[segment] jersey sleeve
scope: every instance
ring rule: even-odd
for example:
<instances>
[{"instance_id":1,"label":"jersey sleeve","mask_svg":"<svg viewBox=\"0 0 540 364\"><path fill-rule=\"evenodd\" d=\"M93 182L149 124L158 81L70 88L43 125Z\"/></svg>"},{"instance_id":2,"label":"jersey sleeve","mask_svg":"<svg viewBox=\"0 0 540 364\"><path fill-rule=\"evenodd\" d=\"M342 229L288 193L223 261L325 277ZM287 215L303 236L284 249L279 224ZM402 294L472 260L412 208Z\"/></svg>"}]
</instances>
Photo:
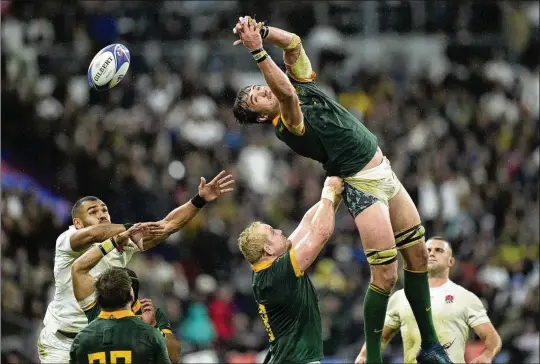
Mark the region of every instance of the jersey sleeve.
<instances>
[{"instance_id":1,"label":"jersey sleeve","mask_svg":"<svg viewBox=\"0 0 540 364\"><path fill-rule=\"evenodd\" d=\"M170 322L166 314L162 309L158 307L155 314L158 329L164 334L172 334L172 327Z\"/></svg>"},{"instance_id":2,"label":"jersey sleeve","mask_svg":"<svg viewBox=\"0 0 540 364\"><path fill-rule=\"evenodd\" d=\"M285 64L288 76L294 80L298 82L312 82L315 78L316 75L312 68L311 63L301 43L300 46L300 53L296 61L292 64Z\"/></svg>"},{"instance_id":3,"label":"jersey sleeve","mask_svg":"<svg viewBox=\"0 0 540 364\"><path fill-rule=\"evenodd\" d=\"M400 329L401 323L399 312L399 298L401 291L398 291L390 297L387 309L384 325L389 327L393 329Z\"/></svg>"},{"instance_id":4,"label":"jersey sleeve","mask_svg":"<svg viewBox=\"0 0 540 364\"><path fill-rule=\"evenodd\" d=\"M83 300L78 302L81 308L85 314L89 323L90 323L96 318L97 318L101 310L97 302L96 296L95 292L90 295L90 296Z\"/></svg>"},{"instance_id":5,"label":"jersey sleeve","mask_svg":"<svg viewBox=\"0 0 540 364\"><path fill-rule=\"evenodd\" d=\"M168 353L165 341L165 338L161 335L159 333L155 332L154 338L154 359L155 357L154 363L160 363L171 364L171 362Z\"/></svg>"},{"instance_id":6,"label":"jersey sleeve","mask_svg":"<svg viewBox=\"0 0 540 364\"><path fill-rule=\"evenodd\" d=\"M477 326L482 324L491 322L487 314L485 307L477 296L471 292L466 292L468 293L467 304L467 322L469 327L473 328Z\"/></svg>"},{"instance_id":7,"label":"jersey sleeve","mask_svg":"<svg viewBox=\"0 0 540 364\"><path fill-rule=\"evenodd\" d=\"M76 231L77 230L73 228L69 228L68 230L64 232L57 238L56 245L56 249L58 252L69 253L74 253L73 249L71 247L70 238Z\"/></svg>"}]
</instances>

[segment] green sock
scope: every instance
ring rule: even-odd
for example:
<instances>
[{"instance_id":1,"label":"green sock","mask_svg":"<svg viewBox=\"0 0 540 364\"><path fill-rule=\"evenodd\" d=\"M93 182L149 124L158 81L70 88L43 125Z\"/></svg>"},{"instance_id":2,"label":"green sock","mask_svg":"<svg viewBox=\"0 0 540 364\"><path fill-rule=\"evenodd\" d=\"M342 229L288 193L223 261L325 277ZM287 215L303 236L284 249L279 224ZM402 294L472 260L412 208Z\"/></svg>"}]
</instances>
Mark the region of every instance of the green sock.
<instances>
[{"instance_id":1,"label":"green sock","mask_svg":"<svg viewBox=\"0 0 540 364\"><path fill-rule=\"evenodd\" d=\"M376 286L370 284L367 291L364 301L364 322L365 340L367 353L366 358L366 363L371 364L382 364L381 341L387 307L389 299L389 294Z\"/></svg>"},{"instance_id":2,"label":"green sock","mask_svg":"<svg viewBox=\"0 0 540 364\"><path fill-rule=\"evenodd\" d=\"M415 318L421 335L421 347L426 348L439 343L435 328L433 323L431 305L428 277L427 272L420 273L404 270L404 292L413 312Z\"/></svg>"}]
</instances>

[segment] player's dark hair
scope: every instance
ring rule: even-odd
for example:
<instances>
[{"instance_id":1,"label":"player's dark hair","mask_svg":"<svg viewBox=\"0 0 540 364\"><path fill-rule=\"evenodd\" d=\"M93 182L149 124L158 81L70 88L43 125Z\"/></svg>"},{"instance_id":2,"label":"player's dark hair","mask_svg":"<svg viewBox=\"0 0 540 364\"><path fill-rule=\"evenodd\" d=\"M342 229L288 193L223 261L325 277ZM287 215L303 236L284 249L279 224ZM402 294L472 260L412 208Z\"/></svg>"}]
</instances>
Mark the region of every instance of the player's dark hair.
<instances>
[{"instance_id":1,"label":"player's dark hair","mask_svg":"<svg viewBox=\"0 0 540 364\"><path fill-rule=\"evenodd\" d=\"M113 267L108 269L98 277L95 283L97 302L102 310L107 311L112 311L122 309L131 302L131 294L132 282L126 269L117 267Z\"/></svg>"},{"instance_id":2,"label":"player's dark hair","mask_svg":"<svg viewBox=\"0 0 540 364\"><path fill-rule=\"evenodd\" d=\"M236 97L233 108L233 113L236 119L239 124L253 124L258 122L257 119L259 114L249 109L248 103L247 102L252 86L246 86L239 91Z\"/></svg>"},{"instance_id":3,"label":"player's dark hair","mask_svg":"<svg viewBox=\"0 0 540 364\"><path fill-rule=\"evenodd\" d=\"M441 236L432 236L426 241L435 240L439 240L444 241L447 245L450 251L450 255L453 256L453 248L450 242L443 237Z\"/></svg>"},{"instance_id":4,"label":"player's dark hair","mask_svg":"<svg viewBox=\"0 0 540 364\"><path fill-rule=\"evenodd\" d=\"M131 280L134 293L134 299L135 301L138 299L139 289L139 279L136 273L132 270L128 268L125 268Z\"/></svg>"},{"instance_id":5,"label":"player's dark hair","mask_svg":"<svg viewBox=\"0 0 540 364\"><path fill-rule=\"evenodd\" d=\"M98 198L94 196L86 196L82 198L81 198L75 202L75 203L72 208L71 213L72 219L74 219L77 212L79 208L84 202L89 201L99 201L99 198Z\"/></svg>"}]
</instances>

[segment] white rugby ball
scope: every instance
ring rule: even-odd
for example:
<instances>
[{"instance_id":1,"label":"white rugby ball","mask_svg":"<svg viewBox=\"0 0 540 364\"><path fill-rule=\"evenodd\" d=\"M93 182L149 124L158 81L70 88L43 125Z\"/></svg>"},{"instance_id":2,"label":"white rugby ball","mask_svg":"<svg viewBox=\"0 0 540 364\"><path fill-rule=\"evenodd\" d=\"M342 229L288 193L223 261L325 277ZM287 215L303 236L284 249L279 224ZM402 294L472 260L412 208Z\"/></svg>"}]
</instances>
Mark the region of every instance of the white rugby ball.
<instances>
[{"instance_id":1,"label":"white rugby ball","mask_svg":"<svg viewBox=\"0 0 540 364\"><path fill-rule=\"evenodd\" d=\"M90 87L100 91L112 88L119 83L128 71L130 63L130 54L128 49L122 44L112 44L105 47L97 53L91 62L88 71L88 80Z\"/></svg>"}]
</instances>

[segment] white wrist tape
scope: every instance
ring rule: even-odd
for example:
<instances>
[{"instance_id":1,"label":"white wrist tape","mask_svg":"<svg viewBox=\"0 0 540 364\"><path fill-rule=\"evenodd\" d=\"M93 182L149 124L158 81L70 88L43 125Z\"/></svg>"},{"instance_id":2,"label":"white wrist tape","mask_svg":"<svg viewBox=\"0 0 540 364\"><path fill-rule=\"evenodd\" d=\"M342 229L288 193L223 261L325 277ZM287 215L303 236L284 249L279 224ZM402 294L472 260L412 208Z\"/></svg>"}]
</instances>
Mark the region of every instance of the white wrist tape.
<instances>
[{"instance_id":1,"label":"white wrist tape","mask_svg":"<svg viewBox=\"0 0 540 364\"><path fill-rule=\"evenodd\" d=\"M325 186L322 191L321 198L322 199L327 199L331 201L332 201L333 204L335 202L336 194L335 189L331 188L332 187Z\"/></svg>"}]
</instances>

